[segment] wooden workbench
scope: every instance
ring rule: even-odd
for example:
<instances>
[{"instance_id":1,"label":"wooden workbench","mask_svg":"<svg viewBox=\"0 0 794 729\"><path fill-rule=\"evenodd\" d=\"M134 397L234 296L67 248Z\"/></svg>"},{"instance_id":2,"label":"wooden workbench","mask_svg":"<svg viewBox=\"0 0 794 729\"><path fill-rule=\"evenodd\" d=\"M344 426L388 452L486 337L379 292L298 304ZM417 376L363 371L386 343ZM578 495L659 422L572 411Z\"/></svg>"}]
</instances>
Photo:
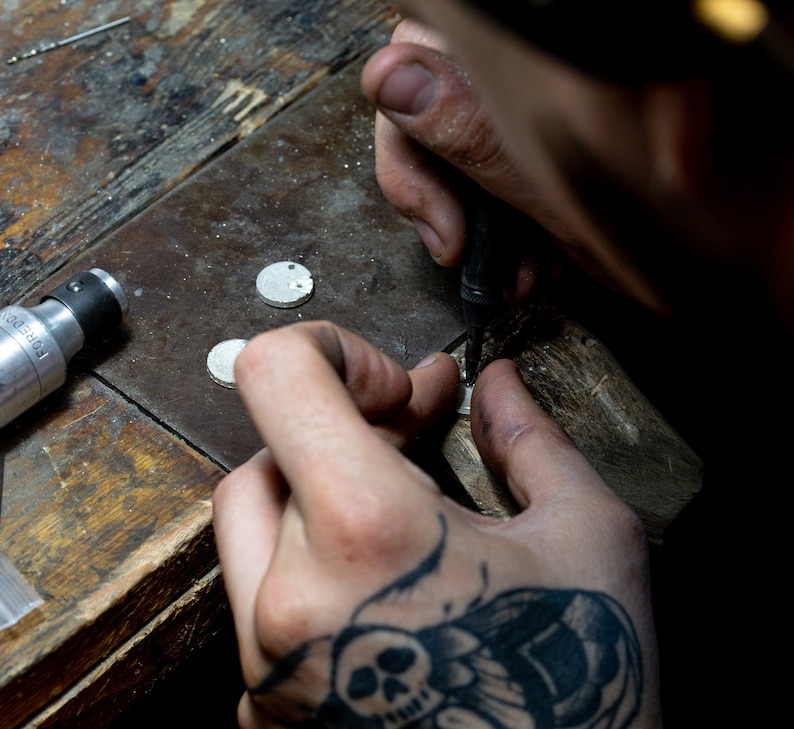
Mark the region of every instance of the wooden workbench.
<instances>
[{"instance_id":1,"label":"wooden workbench","mask_svg":"<svg viewBox=\"0 0 794 729\"><path fill-rule=\"evenodd\" d=\"M216 343L302 319L330 318L360 333L408 367L438 348L454 351L463 332L455 273L433 266L411 226L386 205L373 178L372 113L357 87L361 61L386 40L396 18L388 6L375 0L269 0L252 4L218 0L53 4L35 1L0 8L0 50L4 59L128 15L125 25L0 69L0 303L37 303L41 295L77 270L102 267L121 282L130 301L128 321L75 357L65 386L3 429L4 476L0 501L0 548L45 602L0 635L0 727L106 726L214 633L226 608L211 530L211 492L218 479L262 447L233 389L221 388L206 375L206 355ZM539 302L494 324L488 353L515 356L527 378L608 480L640 512L654 540L699 487L700 461L632 386L604 346L550 305ZM511 514L512 505L482 471L462 423L457 423L439 451L439 478L459 478L472 504L499 517ZM315 276L315 296L297 309L271 309L256 295L255 278L264 265L286 259L303 262Z\"/></svg>"}]
</instances>

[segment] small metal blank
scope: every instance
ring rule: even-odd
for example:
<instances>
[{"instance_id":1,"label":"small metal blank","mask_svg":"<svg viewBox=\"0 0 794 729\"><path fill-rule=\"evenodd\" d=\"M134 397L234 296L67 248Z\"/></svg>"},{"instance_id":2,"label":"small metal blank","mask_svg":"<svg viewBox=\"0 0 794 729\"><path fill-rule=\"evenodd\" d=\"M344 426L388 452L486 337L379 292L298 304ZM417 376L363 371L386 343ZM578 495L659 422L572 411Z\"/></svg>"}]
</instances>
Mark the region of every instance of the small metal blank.
<instances>
[{"instance_id":1,"label":"small metal blank","mask_svg":"<svg viewBox=\"0 0 794 729\"><path fill-rule=\"evenodd\" d=\"M258 294L265 303L278 308L291 308L301 305L313 295L314 284L311 272L303 265L289 261L282 261L268 265L260 271L256 281L256 286Z\"/></svg>"},{"instance_id":2,"label":"small metal blank","mask_svg":"<svg viewBox=\"0 0 794 729\"><path fill-rule=\"evenodd\" d=\"M471 401L473 389L473 386L461 382L459 389L459 395L457 411L459 415L466 416L471 416Z\"/></svg>"},{"instance_id":3,"label":"small metal blank","mask_svg":"<svg viewBox=\"0 0 794 729\"><path fill-rule=\"evenodd\" d=\"M234 373L234 366L236 358L249 341L245 339L229 339L216 344L209 353L207 359L207 370L211 379L219 385L232 389L236 389L236 381Z\"/></svg>"}]
</instances>

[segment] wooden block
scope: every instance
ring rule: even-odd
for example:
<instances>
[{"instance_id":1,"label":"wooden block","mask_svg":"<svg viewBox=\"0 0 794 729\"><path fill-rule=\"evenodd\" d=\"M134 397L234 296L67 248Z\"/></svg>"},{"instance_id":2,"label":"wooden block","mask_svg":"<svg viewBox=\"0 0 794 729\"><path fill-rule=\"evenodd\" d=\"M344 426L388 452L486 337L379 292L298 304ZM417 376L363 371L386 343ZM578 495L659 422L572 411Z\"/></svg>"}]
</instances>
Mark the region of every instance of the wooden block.
<instances>
[{"instance_id":1,"label":"wooden block","mask_svg":"<svg viewBox=\"0 0 794 729\"><path fill-rule=\"evenodd\" d=\"M641 516L651 541L662 542L664 531L702 486L703 465L695 453L636 387L609 351L599 340L538 295L525 307L502 316L490 326L484 348L484 362L501 357L511 357L517 364L525 381L539 403L559 422L603 478ZM509 493L496 481L482 464L465 418L459 418L443 442L443 454L478 510L495 517L508 518L517 512L517 506ZM462 360L462 346L452 353Z\"/></svg>"},{"instance_id":2,"label":"wooden block","mask_svg":"<svg viewBox=\"0 0 794 729\"><path fill-rule=\"evenodd\" d=\"M5 428L6 448L0 534L3 552L45 602L0 635L0 697L4 725L13 726L39 710L126 641L175 600L217 561L211 526L211 491L224 472L105 386L90 377L79 377L45 405L48 412L21 418Z\"/></svg>"},{"instance_id":3,"label":"wooden block","mask_svg":"<svg viewBox=\"0 0 794 729\"><path fill-rule=\"evenodd\" d=\"M230 617L220 574L220 566L216 567L197 580L177 599L118 648L108 653L95 667L39 713L22 725L19 729L53 729L66 726L100 728L109 726L151 689L203 646Z\"/></svg>"}]
</instances>

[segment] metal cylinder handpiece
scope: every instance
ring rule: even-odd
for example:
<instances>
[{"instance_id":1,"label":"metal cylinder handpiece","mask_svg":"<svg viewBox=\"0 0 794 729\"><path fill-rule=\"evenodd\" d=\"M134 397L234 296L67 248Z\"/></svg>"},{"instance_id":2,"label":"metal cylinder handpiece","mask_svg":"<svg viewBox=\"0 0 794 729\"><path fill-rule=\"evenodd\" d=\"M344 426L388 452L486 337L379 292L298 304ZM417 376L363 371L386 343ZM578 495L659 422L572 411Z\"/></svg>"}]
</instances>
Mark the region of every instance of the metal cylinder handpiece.
<instances>
[{"instance_id":1,"label":"metal cylinder handpiece","mask_svg":"<svg viewBox=\"0 0 794 729\"><path fill-rule=\"evenodd\" d=\"M122 288L114 278L101 269L95 268L75 274L63 284L44 296L38 305L31 307L11 305L0 310L0 427L4 426L65 383L68 362L87 342L121 324L128 310L128 302Z\"/></svg>"}]
</instances>

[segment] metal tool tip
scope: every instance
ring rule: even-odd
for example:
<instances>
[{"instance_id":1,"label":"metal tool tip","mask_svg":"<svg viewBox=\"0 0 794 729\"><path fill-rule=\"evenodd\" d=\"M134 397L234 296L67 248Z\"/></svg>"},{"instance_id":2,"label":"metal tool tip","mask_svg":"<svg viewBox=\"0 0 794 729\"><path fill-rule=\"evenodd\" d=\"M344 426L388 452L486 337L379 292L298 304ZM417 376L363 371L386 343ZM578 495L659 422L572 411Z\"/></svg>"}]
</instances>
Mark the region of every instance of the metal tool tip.
<instances>
[{"instance_id":1,"label":"metal tool tip","mask_svg":"<svg viewBox=\"0 0 794 729\"><path fill-rule=\"evenodd\" d=\"M476 375L476 366L466 362L465 372L464 383L467 387L472 387L474 383Z\"/></svg>"}]
</instances>

